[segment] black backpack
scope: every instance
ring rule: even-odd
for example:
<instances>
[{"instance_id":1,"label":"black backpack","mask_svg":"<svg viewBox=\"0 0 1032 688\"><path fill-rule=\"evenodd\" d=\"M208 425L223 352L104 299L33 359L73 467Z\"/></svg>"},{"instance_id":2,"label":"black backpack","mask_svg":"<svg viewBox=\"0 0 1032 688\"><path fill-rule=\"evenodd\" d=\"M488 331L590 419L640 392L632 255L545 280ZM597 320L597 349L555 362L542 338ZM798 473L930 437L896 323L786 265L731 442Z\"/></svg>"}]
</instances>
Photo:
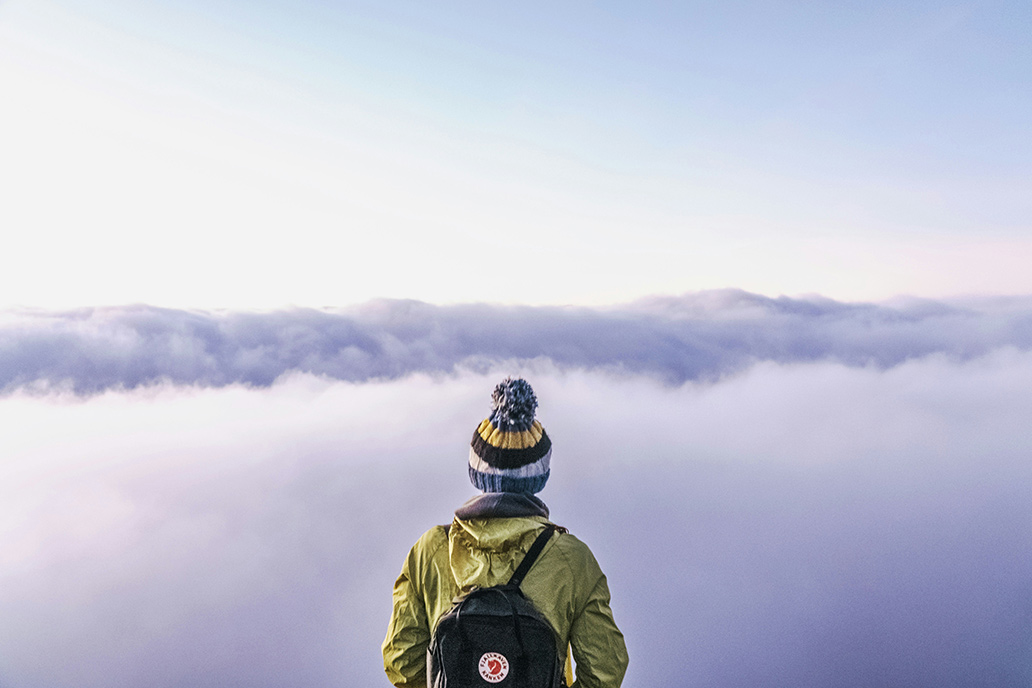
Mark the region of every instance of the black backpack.
<instances>
[{"instance_id":1,"label":"black backpack","mask_svg":"<svg viewBox=\"0 0 1032 688\"><path fill-rule=\"evenodd\" d=\"M484 588L475 588L457 603L438 621L429 643L427 662L427 688L558 688L562 686L562 668L555 635L549 623L520 590L520 585L556 528L550 523L537 538L507 584Z\"/></svg>"}]
</instances>

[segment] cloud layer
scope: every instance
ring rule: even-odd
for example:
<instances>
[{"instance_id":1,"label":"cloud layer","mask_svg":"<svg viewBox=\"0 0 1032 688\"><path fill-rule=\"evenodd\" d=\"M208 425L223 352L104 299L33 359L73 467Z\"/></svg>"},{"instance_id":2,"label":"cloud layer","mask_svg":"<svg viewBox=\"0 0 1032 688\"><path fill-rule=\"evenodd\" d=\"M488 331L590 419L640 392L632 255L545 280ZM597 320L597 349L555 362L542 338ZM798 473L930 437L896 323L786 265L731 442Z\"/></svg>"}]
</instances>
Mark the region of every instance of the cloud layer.
<instances>
[{"instance_id":1,"label":"cloud layer","mask_svg":"<svg viewBox=\"0 0 1032 688\"><path fill-rule=\"evenodd\" d=\"M915 686L1028 686L1032 643L1029 602L1032 482L1027 425L1032 409L1032 354L1011 348L967 360L931 355L883 369L828 361L788 365L764 361L714 384L667 385L651 377L565 369L551 363L357 384L293 374L268 387L185 388L169 385L76 398L13 393L0 403L0 676L3 688L385 685L378 653L389 611L391 585L410 543L474 492L463 470L469 433L488 410L490 388L505 373L529 374L541 401L539 416L555 442L554 472L543 494L555 519L590 544L610 579L615 613L632 651L627 686Z\"/></svg>"},{"instance_id":2,"label":"cloud layer","mask_svg":"<svg viewBox=\"0 0 1032 688\"><path fill-rule=\"evenodd\" d=\"M903 301L887 304L851 304L819 298L771 298L730 290L651 299L606 309L472 305L437 306L411 301L380 301L345 310L298 309L265 313L180 311L143 306L86 309L59 313L35 312L8 313L0 323L0 390L70 388L85 395L109 389L130 389L163 382L210 387L237 384L266 387L283 375L300 372L346 381L396 379L413 373L450 374L461 369L482 370L501 361L543 360L565 369L601 370L646 375L672 384L720 378L760 362L793 363L823 361L885 368L937 353L964 361L1001 348L1032 349L1032 298L1014 298L963 302Z\"/></svg>"}]
</instances>

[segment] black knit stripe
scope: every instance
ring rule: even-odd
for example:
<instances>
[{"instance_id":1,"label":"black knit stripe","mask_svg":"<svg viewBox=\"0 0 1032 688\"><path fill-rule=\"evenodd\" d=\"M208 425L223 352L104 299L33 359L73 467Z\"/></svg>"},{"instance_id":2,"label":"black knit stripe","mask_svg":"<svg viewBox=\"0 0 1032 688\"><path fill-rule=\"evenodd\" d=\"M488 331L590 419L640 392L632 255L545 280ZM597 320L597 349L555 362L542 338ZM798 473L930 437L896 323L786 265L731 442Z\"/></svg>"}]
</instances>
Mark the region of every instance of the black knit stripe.
<instances>
[{"instance_id":1,"label":"black knit stripe","mask_svg":"<svg viewBox=\"0 0 1032 688\"><path fill-rule=\"evenodd\" d=\"M552 443L542 428L542 437L535 446L521 449L502 449L493 446L483 439L478 432L474 432L471 444L476 454L492 467L502 469L518 468L536 462L546 455L550 449Z\"/></svg>"}]
</instances>

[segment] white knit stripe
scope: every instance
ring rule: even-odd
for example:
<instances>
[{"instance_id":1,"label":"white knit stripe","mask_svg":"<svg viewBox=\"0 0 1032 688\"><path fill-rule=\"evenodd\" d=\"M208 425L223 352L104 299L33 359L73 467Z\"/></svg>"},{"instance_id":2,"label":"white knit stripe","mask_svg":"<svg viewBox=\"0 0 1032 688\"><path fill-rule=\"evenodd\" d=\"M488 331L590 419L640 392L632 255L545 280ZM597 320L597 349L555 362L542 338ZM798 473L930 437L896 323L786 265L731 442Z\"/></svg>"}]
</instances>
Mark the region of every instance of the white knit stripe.
<instances>
[{"instance_id":1,"label":"white knit stripe","mask_svg":"<svg viewBox=\"0 0 1032 688\"><path fill-rule=\"evenodd\" d=\"M537 477L548 472L550 468L551 447L542 458L535 462L518 468L504 469L494 467L485 462L471 447L469 457L469 465L475 470L485 474L502 475L513 477Z\"/></svg>"}]
</instances>

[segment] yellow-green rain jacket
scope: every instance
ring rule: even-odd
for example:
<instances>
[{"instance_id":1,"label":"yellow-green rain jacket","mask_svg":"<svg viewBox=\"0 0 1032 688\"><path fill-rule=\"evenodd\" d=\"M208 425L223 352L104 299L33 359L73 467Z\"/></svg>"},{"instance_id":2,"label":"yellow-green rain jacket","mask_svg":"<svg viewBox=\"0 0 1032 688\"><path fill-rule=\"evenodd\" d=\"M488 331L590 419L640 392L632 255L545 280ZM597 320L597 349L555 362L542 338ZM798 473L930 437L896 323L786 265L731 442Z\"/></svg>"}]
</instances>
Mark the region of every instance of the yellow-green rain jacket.
<instances>
[{"instance_id":1,"label":"yellow-green rain jacket","mask_svg":"<svg viewBox=\"0 0 1032 688\"><path fill-rule=\"evenodd\" d=\"M549 520L542 516L514 518L455 519L449 529L439 525L426 532L411 549L393 589L393 611L383 648L385 670L390 681L397 687L421 687L426 685L426 654L431 632L440 618L452 607L455 599L475 586L484 587L507 583L530 546ZM560 648L571 647L577 672L573 688L618 688L629 662L624 640L612 617L607 581L589 548L570 533L554 534L524 580L521 589L549 621L558 638Z\"/></svg>"}]
</instances>

